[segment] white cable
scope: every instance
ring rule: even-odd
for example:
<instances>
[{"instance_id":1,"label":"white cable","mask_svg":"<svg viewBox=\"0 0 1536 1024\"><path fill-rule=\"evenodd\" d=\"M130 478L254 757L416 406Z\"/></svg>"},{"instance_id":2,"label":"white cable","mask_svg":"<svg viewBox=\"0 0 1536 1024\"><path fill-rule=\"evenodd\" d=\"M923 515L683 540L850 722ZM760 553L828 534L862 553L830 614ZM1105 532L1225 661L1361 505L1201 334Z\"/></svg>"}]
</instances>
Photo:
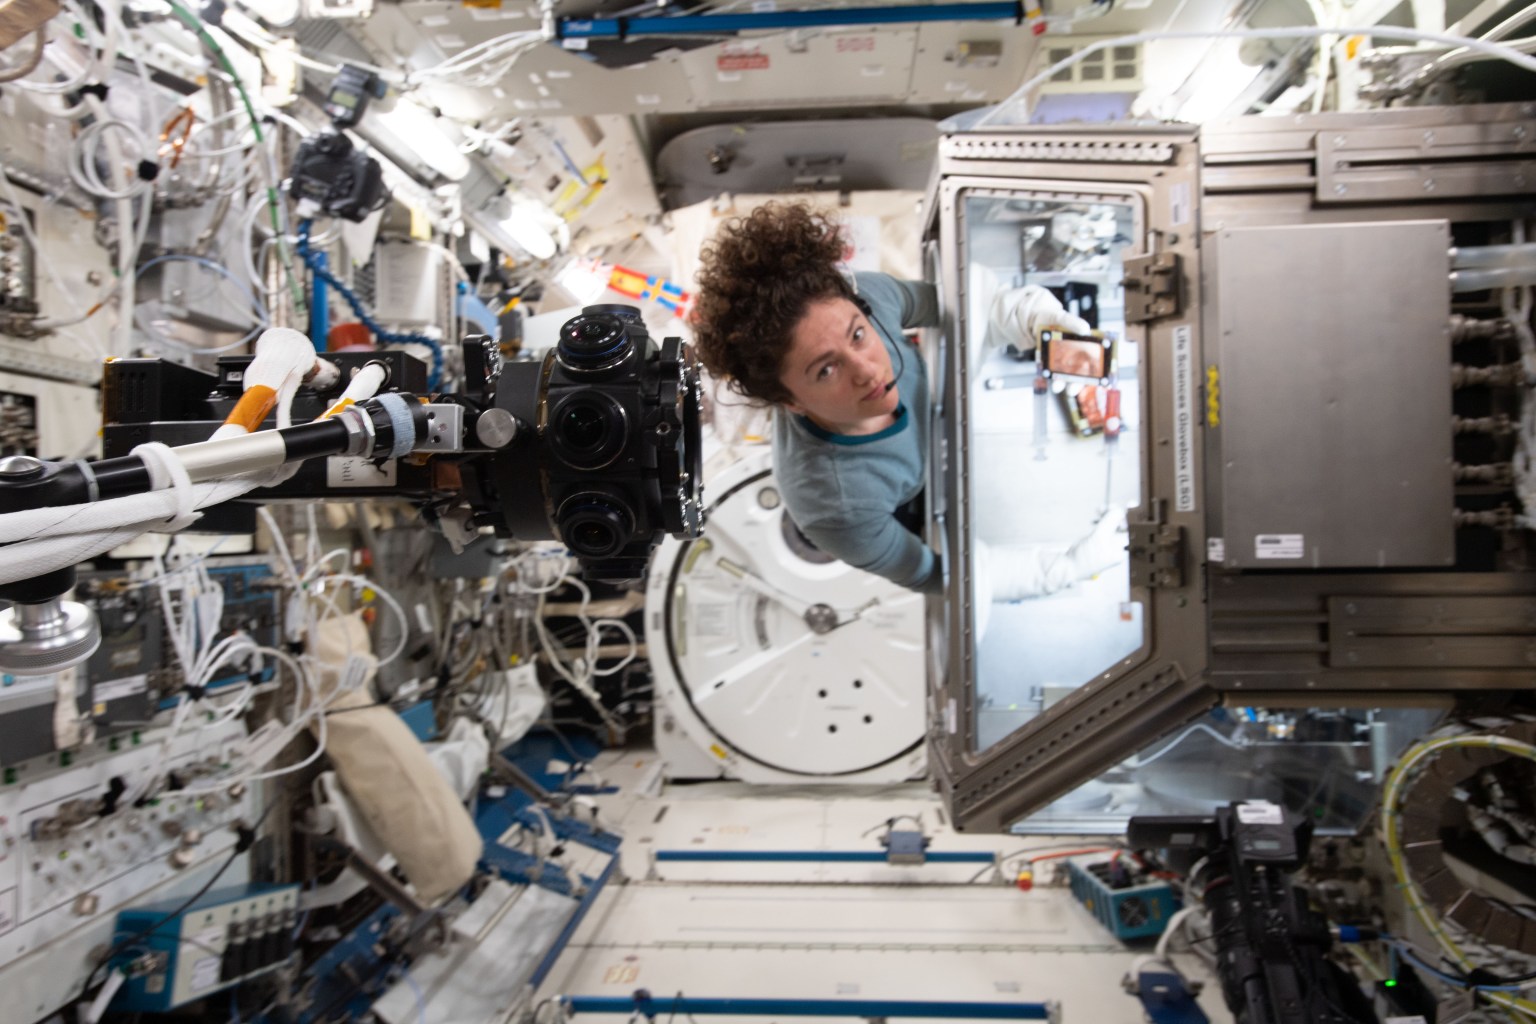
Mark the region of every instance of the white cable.
<instances>
[{"instance_id":1,"label":"white cable","mask_svg":"<svg viewBox=\"0 0 1536 1024\"><path fill-rule=\"evenodd\" d=\"M106 18L107 34L97 37L94 19L86 17L75 0L65 0L63 6L87 35L100 39L100 46L88 46L91 56L82 64L72 67L65 51L77 45L67 28L53 35L44 51L44 60L66 77L61 81L38 81L24 78L10 84L30 92L59 95L73 93L93 78L100 80L102 76L99 53L107 50L110 45L111 53L116 51L116 21L110 16Z\"/></svg>"},{"instance_id":2,"label":"white cable","mask_svg":"<svg viewBox=\"0 0 1536 1024\"><path fill-rule=\"evenodd\" d=\"M1171 962L1168 958L1172 940L1177 933L1191 916L1201 912L1198 906L1189 906L1181 909L1174 914L1158 940L1153 954L1156 959L1172 967Z\"/></svg>"},{"instance_id":3,"label":"white cable","mask_svg":"<svg viewBox=\"0 0 1536 1024\"><path fill-rule=\"evenodd\" d=\"M93 558L155 529L163 519L177 512L176 497L167 491L113 500L117 502L136 502L130 515L112 511L110 502L56 509L29 510L0 517L0 522L7 522L14 516L67 513L76 532L51 536L38 536L10 544L2 549L5 557L0 563L0 585L40 575ZM265 484L264 478L243 477L196 485L195 506L200 509L237 498ZM114 516L128 522L112 522Z\"/></svg>"},{"instance_id":4,"label":"white cable","mask_svg":"<svg viewBox=\"0 0 1536 1024\"><path fill-rule=\"evenodd\" d=\"M307 57L295 49L284 47L280 38L272 35L252 19L231 8L225 12L221 26L232 35L260 49L269 51L291 60L300 67L331 75L339 74L343 67Z\"/></svg>"},{"instance_id":5,"label":"white cable","mask_svg":"<svg viewBox=\"0 0 1536 1024\"><path fill-rule=\"evenodd\" d=\"M543 624L545 592L540 592L539 607L533 619L533 624L542 646L556 672L584 697L610 728L617 732L623 732L622 723L614 713L604 705L592 682L595 676L596 647L593 643L592 622L587 618L586 611L591 599L590 589L580 580L570 576L562 576L559 582L575 587L582 596L576 617L588 631L587 643L584 652L588 655L577 665L578 671L572 671Z\"/></svg>"},{"instance_id":6,"label":"white cable","mask_svg":"<svg viewBox=\"0 0 1536 1024\"><path fill-rule=\"evenodd\" d=\"M258 507L257 513L267 527L279 556L280 566L285 574L287 585L294 587L300 586L301 576L292 557L282 530L268 508L263 505Z\"/></svg>"},{"instance_id":7,"label":"white cable","mask_svg":"<svg viewBox=\"0 0 1536 1024\"><path fill-rule=\"evenodd\" d=\"M350 573L336 573L323 577L326 583L339 581L350 583L358 588L371 590L387 605L399 623L400 629L394 646L388 654L379 658L380 667L390 664L404 651L410 626L407 616L398 600L387 590L374 581L366 577Z\"/></svg>"},{"instance_id":8,"label":"white cable","mask_svg":"<svg viewBox=\"0 0 1536 1024\"><path fill-rule=\"evenodd\" d=\"M34 508L0 515L0 542L11 546L1 549L8 554L23 544L53 537L85 534L97 531L138 525L141 533L164 528L162 520L183 517L185 496L175 491L175 476L166 475L166 489L71 505ZM193 508L202 508L218 501L229 500L266 483L258 476L239 476L192 485ZM152 481L157 469L151 468ZM158 466L171 473L168 466Z\"/></svg>"},{"instance_id":9,"label":"white cable","mask_svg":"<svg viewBox=\"0 0 1536 1024\"><path fill-rule=\"evenodd\" d=\"M311 673L286 653L272 648L257 648L261 653L270 655L284 662L297 675L299 693L303 694L307 686L310 700L301 714L296 712L295 719L285 731L285 739L281 744L271 743L274 753L285 749L308 725L311 718L316 722L315 750L301 761L274 770L238 772L207 785L176 790L177 795L198 795L223 792L233 785L252 783L282 776L304 769L315 763L324 754L328 737L327 721L317 684L312 678Z\"/></svg>"},{"instance_id":10,"label":"white cable","mask_svg":"<svg viewBox=\"0 0 1536 1024\"><path fill-rule=\"evenodd\" d=\"M115 200L135 197L152 187L152 183L133 174L128 185L113 188L103 181L96 166L100 158L98 150L110 129L126 137L135 146L134 163L149 159L155 151L138 127L120 119L107 118L93 122L72 142L68 167L71 177L81 189L99 198ZM115 167L121 156L115 153L109 163ZM108 140L109 151L118 148Z\"/></svg>"},{"instance_id":11,"label":"white cable","mask_svg":"<svg viewBox=\"0 0 1536 1024\"><path fill-rule=\"evenodd\" d=\"M131 199L134 194L124 182L127 174L122 162L122 155L118 140L101 129L99 134L105 135L109 162L118 185L111 195L101 197L116 200L118 276L116 287L118 314L116 341L108 347L113 355L127 355L132 345L133 310L136 299L136 265L138 248L143 239L135 232ZM105 103L92 95L86 100L98 124L111 123ZM113 22L109 21L109 36L113 36ZM149 149L146 143L141 149L141 154ZM94 157L90 169L94 175ZM146 196L153 192L140 190ZM130 239L136 243L130 247Z\"/></svg>"},{"instance_id":12,"label":"white cable","mask_svg":"<svg viewBox=\"0 0 1536 1024\"><path fill-rule=\"evenodd\" d=\"M81 1011L82 1024L97 1024L105 1014L109 1003L127 980L126 971L119 969L113 969L109 973L106 981L91 1003Z\"/></svg>"},{"instance_id":13,"label":"white cable","mask_svg":"<svg viewBox=\"0 0 1536 1024\"><path fill-rule=\"evenodd\" d=\"M639 646L637 638L631 627L622 620L611 618L593 619L589 630L588 651L588 663L595 666L600 640L600 633L603 628L612 628L624 634L629 645L629 653L621 660L607 669L599 670L594 667L591 671L592 676L603 677L615 674L635 660L639 652Z\"/></svg>"},{"instance_id":14,"label":"white cable","mask_svg":"<svg viewBox=\"0 0 1536 1024\"><path fill-rule=\"evenodd\" d=\"M1303 26L1268 29L1240 29L1138 33L1094 41L1028 79L1004 100L977 121L973 127L979 128L994 122L1002 112L1019 103L1034 90L1065 70L1106 49L1174 39L1291 39L1299 37L1349 36L1356 35L1461 46L1507 61L1526 70L1536 72L1536 60L1509 46L1481 39L1380 25L1366 27L1342 26L1333 27Z\"/></svg>"},{"instance_id":15,"label":"white cable","mask_svg":"<svg viewBox=\"0 0 1536 1024\"><path fill-rule=\"evenodd\" d=\"M1139 759L1130 759L1123 763L1126 768L1138 769L1154 762L1180 746L1188 737L1197 732L1203 732L1230 749L1244 749L1251 744L1241 737L1227 737L1206 723L1200 722L1189 727L1172 740L1149 756Z\"/></svg>"}]
</instances>

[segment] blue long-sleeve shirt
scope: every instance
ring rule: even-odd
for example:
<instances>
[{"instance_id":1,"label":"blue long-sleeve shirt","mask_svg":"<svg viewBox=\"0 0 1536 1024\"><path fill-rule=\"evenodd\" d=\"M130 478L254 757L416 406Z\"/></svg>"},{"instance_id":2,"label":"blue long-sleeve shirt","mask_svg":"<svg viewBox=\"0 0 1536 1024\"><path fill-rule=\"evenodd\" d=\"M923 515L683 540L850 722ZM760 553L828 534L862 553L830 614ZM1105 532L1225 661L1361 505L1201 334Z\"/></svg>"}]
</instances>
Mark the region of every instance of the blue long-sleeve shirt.
<instances>
[{"instance_id":1,"label":"blue long-sleeve shirt","mask_svg":"<svg viewBox=\"0 0 1536 1024\"><path fill-rule=\"evenodd\" d=\"M936 594L941 584L935 553L895 517L898 508L915 498L924 489L926 456L929 446L930 395L923 358L901 333L906 328L938 325L937 297L933 286L872 273L855 274L856 290L871 305L872 319L897 369L898 406L893 424L875 434L856 436L834 434L798 415L779 408L774 414L773 469L792 520L818 547L845 562L912 589Z\"/></svg>"}]
</instances>

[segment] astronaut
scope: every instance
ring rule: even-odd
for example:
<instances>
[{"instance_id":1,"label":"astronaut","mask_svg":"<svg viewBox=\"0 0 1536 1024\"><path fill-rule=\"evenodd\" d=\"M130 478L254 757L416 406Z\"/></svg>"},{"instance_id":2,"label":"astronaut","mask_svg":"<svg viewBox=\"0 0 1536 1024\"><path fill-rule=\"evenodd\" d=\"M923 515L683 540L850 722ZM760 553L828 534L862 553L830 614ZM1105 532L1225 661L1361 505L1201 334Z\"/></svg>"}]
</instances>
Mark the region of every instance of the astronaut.
<instances>
[{"instance_id":1,"label":"astronaut","mask_svg":"<svg viewBox=\"0 0 1536 1024\"><path fill-rule=\"evenodd\" d=\"M921 539L921 504L930 427L930 393L924 361L903 331L938 324L938 299L933 286L874 273L845 274L840 267L846 246L835 222L803 204L769 204L727 224L702 253L694 331L703 364L738 394L773 406L773 467L791 519L816 546L849 564L918 592L939 593L942 577L937 554ZM1124 517L1106 516L1087 535L1065 549L1013 545L992 547L987 558L993 601L1049 594L1101 571L1123 558L1124 540L1115 532ZM1046 328L1087 334L1090 325L1067 312L1046 289L1030 286L1001 293L994 302L988 345L1028 345Z\"/></svg>"}]
</instances>

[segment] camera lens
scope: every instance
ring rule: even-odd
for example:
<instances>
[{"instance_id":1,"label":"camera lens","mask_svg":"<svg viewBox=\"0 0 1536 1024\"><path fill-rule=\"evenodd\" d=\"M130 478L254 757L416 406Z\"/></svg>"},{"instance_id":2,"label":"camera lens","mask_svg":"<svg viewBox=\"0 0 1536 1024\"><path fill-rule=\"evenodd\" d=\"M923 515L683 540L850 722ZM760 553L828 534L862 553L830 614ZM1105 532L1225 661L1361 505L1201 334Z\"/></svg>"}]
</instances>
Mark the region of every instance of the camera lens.
<instances>
[{"instance_id":1,"label":"camera lens","mask_svg":"<svg viewBox=\"0 0 1536 1024\"><path fill-rule=\"evenodd\" d=\"M557 405L551 417L550 441L553 453L569 465L579 469L598 469L610 463L623 447L626 435L624 410L612 396L601 392L583 391L570 395Z\"/></svg>"},{"instance_id":2,"label":"camera lens","mask_svg":"<svg viewBox=\"0 0 1536 1024\"><path fill-rule=\"evenodd\" d=\"M611 313L592 313L575 317L561 328L557 349L560 362L572 371L594 371L612 368L628 356L633 347L624 319Z\"/></svg>"},{"instance_id":3,"label":"camera lens","mask_svg":"<svg viewBox=\"0 0 1536 1024\"><path fill-rule=\"evenodd\" d=\"M609 550L615 547L615 536L612 529L608 524L595 521L585 521L578 524L571 530L573 545L587 551L600 550Z\"/></svg>"},{"instance_id":4,"label":"camera lens","mask_svg":"<svg viewBox=\"0 0 1536 1024\"><path fill-rule=\"evenodd\" d=\"M606 421L601 411L589 405L584 404L566 411L561 428L564 438L575 451L590 452L600 446L606 432Z\"/></svg>"},{"instance_id":5,"label":"camera lens","mask_svg":"<svg viewBox=\"0 0 1536 1024\"><path fill-rule=\"evenodd\" d=\"M633 527L633 516L628 508L608 495L583 492L563 502L557 515L562 539L577 557L596 558L608 558L620 552L629 542Z\"/></svg>"}]
</instances>

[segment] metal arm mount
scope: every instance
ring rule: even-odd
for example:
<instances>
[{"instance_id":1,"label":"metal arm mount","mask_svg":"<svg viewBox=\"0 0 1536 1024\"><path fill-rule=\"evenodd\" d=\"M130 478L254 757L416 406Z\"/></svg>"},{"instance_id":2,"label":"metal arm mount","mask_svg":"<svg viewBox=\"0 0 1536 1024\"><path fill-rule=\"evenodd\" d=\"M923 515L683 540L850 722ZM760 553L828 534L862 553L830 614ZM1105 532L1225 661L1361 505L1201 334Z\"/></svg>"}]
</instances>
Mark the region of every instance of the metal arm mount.
<instances>
[{"instance_id":1,"label":"metal arm mount","mask_svg":"<svg viewBox=\"0 0 1536 1024\"><path fill-rule=\"evenodd\" d=\"M328 419L240 436L179 446L173 449L194 483L277 467L287 463L332 455L353 455L380 460L407 454L428 435L428 409L410 395L391 393L352 406ZM0 476L0 513L43 507L83 503L148 492L153 488L149 467L137 454L93 462L50 463L29 459L29 467L15 467Z\"/></svg>"},{"instance_id":2,"label":"metal arm mount","mask_svg":"<svg viewBox=\"0 0 1536 1024\"><path fill-rule=\"evenodd\" d=\"M376 459L395 458L410 452L420 443L434 437L440 445L461 446L461 439L448 437L427 406L408 395L390 393L350 407L326 420L172 448L194 483L243 473L270 470L289 462L330 455L350 455ZM14 606L0 613L0 672L36 676L60 671L87 660L100 644L100 629L88 607L62 598L75 584L75 571L70 567L0 588L0 599L11 600ZM50 463L24 455L0 459L0 513L33 508L79 504L147 492L154 488L149 467L139 455L94 462Z\"/></svg>"}]
</instances>

